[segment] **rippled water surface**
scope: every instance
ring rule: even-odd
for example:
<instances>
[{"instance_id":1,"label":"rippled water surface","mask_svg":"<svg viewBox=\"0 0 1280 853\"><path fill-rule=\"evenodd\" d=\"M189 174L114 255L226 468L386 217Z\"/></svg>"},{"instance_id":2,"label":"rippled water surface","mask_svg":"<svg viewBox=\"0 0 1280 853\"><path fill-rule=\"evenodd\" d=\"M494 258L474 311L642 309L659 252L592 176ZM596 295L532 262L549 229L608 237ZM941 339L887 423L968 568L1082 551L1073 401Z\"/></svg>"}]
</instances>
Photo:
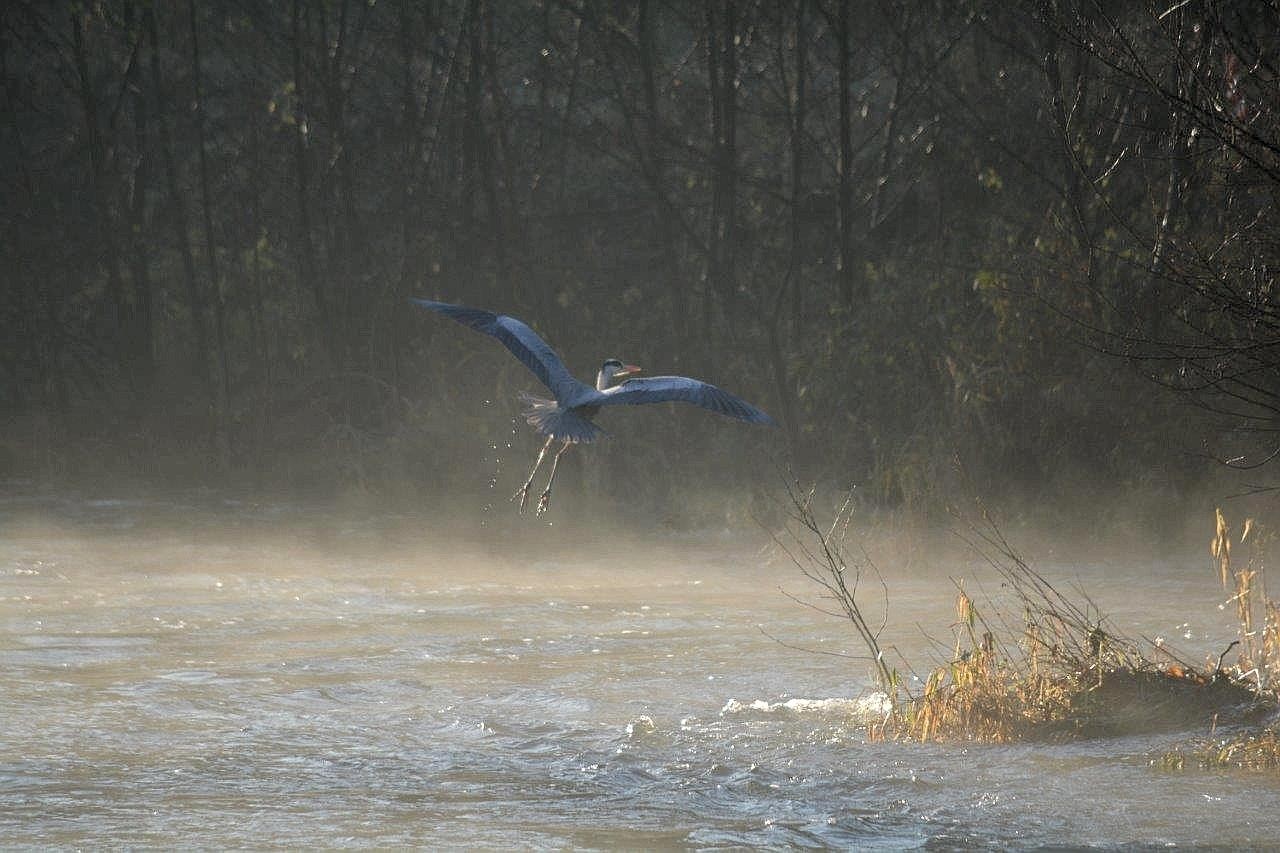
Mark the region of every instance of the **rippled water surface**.
<instances>
[{"instance_id":1,"label":"rippled water surface","mask_svg":"<svg viewBox=\"0 0 1280 853\"><path fill-rule=\"evenodd\" d=\"M517 532L490 546L481 536L460 547L444 534L389 532L380 524L217 500L120 501L10 494L0 506L0 832L4 846L224 846L685 847L749 846L1024 847L1059 844L1268 846L1280 843L1280 780L1273 774L1158 770L1149 762L1182 734L1072 744L966 748L865 744L856 702L868 692L865 663L811 651L855 651L845 625L788 599L806 587L766 549L716 536L649 541L590 538L574 549L543 532L523 546ZM1127 630L1179 639L1187 649L1218 647L1224 628L1199 554L1158 565L1089 565L1055 569L1086 585ZM949 637L953 590L946 578L970 567L900 565L881 556L893 595L890 631L912 657L932 654L924 634Z\"/></svg>"}]
</instances>

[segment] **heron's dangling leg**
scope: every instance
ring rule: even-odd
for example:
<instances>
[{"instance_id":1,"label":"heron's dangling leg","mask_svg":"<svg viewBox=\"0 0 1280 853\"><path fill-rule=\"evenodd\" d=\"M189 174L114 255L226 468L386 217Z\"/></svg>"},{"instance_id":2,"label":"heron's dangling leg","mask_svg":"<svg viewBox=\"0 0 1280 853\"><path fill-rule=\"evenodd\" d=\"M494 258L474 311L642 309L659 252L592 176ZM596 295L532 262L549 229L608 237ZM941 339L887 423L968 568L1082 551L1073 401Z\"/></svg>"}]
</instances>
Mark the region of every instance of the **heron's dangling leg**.
<instances>
[{"instance_id":1,"label":"heron's dangling leg","mask_svg":"<svg viewBox=\"0 0 1280 853\"><path fill-rule=\"evenodd\" d=\"M571 446L572 442L568 440L563 440L563 445L553 459L551 473L547 484L540 496L536 511L537 516L543 514L549 507L551 491L558 464L559 459L567 449Z\"/></svg>"},{"instance_id":2,"label":"heron's dangling leg","mask_svg":"<svg viewBox=\"0 0 1280 853\"><path fill-rule=\"evenodd\" d=\"M527 479L521 487L512 497L513 501L519 500L519 512L523 513L526 507L528 494L530 488L537 471L540 467L547 452L555 438L553 437L548 437L541 450L538 456L533 469Z\"/></svg>"}]
</instances>

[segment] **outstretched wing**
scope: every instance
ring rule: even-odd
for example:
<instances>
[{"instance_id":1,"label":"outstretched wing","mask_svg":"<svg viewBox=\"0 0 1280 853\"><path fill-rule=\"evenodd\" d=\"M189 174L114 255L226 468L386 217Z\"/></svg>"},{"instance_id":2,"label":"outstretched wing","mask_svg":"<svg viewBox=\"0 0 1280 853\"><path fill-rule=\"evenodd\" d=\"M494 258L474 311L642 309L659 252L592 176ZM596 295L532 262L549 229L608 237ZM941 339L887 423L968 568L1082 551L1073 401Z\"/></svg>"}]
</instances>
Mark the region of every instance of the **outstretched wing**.
<instances>
[{"instance_id":1,"label":"outstretched wing","mask_svg":"<svg viewBox=\"0 0 1280 853\"><path fill-rule=\"evenodd\" d=\"M584 391L587 387L571 375L557 354L527 325L512 317L486 311L412 297L411 301L427 309L444 315L477 331L490 335L498 340L542 381L561 403Z\"/></svg>"},{"instance_id":2,"label":"outstretched wing","mask_svg":"<svg viewBox=\"0 0 1280 853\"><path fill-rule=\"evenodd\" d=\"M691 403L729 417L753 423L775 425L774 421L765 413L739 398L717 387L695 379L677 376L661 376L657 377L631 379L590 397L589 405L631 405L674 401Z\"/></svg>"}]
</instances>

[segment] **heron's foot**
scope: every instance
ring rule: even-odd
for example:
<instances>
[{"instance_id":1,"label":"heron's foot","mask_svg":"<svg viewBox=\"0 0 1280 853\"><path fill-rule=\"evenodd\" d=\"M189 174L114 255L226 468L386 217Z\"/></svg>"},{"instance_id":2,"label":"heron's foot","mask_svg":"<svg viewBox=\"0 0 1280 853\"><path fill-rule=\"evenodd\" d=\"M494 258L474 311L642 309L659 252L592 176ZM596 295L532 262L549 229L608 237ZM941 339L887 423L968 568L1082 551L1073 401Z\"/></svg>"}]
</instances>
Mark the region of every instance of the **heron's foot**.
<instances>
[{"instance_id":1,"label":"heron's foot","mask_svg":"<svg viewBox=\"0 0 1280 853\"><path fill-rule=\"evenodd\" d=\"M510 499L519 503L519 513L524 514L528 500L529 484L525 483Z\"/></svg>"},{"instance_id":2,"label":"heron's foot","mask_svg":"<svg viewBox=\"0 0 1280 853\"><path fill-rule=\"evenodd\" d=\"M536 509L536 515L539 516L548 511L550 504L551 490L548 488L542 492L539 498Z\"/></svg>"}]
</instances>

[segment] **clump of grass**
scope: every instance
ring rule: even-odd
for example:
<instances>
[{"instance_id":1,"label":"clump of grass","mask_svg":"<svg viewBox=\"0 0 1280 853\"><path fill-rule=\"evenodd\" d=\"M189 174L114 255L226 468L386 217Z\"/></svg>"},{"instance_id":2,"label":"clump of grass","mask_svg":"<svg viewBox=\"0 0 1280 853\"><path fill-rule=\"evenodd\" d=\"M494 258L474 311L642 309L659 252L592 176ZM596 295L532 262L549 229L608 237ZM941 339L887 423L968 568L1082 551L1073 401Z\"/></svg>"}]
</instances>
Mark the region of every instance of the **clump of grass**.
<instances>
[{"instance_id":1,"label":"clump of grass","mask_svg":"<svg viewBox=\"0 0 1280 853\"><path fill-rule=\"evenodd\" d=\"M958 591L953 658L929 674L922 694L901 704L897 736L922 741L974 741L1000 743L1039 738L1092 737L1208 724L1216 717L1238 719L1257 702L1255 694L1236 679L1219 671L1207 676L1163 649L1164 663L1157 663L1142 652L1142 644L1119 631L1081 589L1071 596L1063 593L1019 555L985 513L982 527L970 526L967 541L1001 577L1021 616L1012 621L995 608L991 619L986 618L962 588Z\"/></svg>"},{"instance_id":2,"label":"clump of grass","mask_svg":"<svg viewBox=\"0 0 1280 853\"><path fill-rule=\"evenodd\" d=\"M791 491L794 523L786 552L837 606L823 611L851 619L869 652L879 684L893 710L867 728L871 740L1011 742L1039 738L1092 737L1254 721L1275 709L1275 695L1267 692L1277 673L1277 607L1265 595L1259 563L1237 570L1230 561L1230 543L1220 514L1213 552L1221 579L1233 586L1241 630L1239 661L1229 669L1223 666L1224 655L1201 671L1166 648L1128 638L1105 617L1082 589L1066 596L1020 556L984 511L982 527L970 525L966 540L1001 577L1019 616L1011 619L997 606L979 608L957 581L955 637L949 660L930 671L917 695L885 660L880 630L869 623L858 597L859 583L874 565L869 558L850 560L846 547L851 501L846 499L830 525L819 524L813 512L813 492ZM1256 737L1230 754L1248 754L1253 762L1276 738Z\"/></svg>"},{"instance_id":3,"label":"clump of grass","mask_svg":"<svg viewBox=\"0 0 1280 853\"><path fill-rule=\"evenodd\" d=\"M1274 725L1255 732L1243 731L1229 737L1213 739L1188 750L1171 751L1163 755L1156 763L1163 768L1173 770L1184 770L1188 765L1206 768L1221 768L1230 767L1259 770L1280 770L1280 730Z\"/></svg>"},{"instance_id":4,"label":"clump of grass","mask_svg":"<svg viewBox=\"0 0 1280 853\"><path fill-rule=\"evenodd\" d=\"M872 734L933 742L966 741L1005 743L1034 739L1094 737L1209 725L1214 718L1246 720L1257 708L1257 696L1247 687L1228 677L1208 677L1177 663L1160 666L1140 657L1122 641L1096 626L1081 634L1055 614L1038 614L1030 609L1017 643L984 623L971 599L962 590L957 599L958 641L951 661L931 671L922 693L900 704L894 724ZM1082 654L1072 650L1081 638L1085 643Z\"/></svg>"},{"instance_id":5,"label":"clump of grass","mask_svg":"<svg viewBox=\"0 0 1280 853\"><path fill-rule=\"evenodd\" d=\"M1239 626L1237 639L1239 651L1234 671L1239 678L1251 681L1259 693L1274 695L1280 674L1280 602L1267 596L1265 569L1266 537L1252 519L1246 519L1234 544L1234 551L1249 548L1248 555L1242 566L1233 556L1233 541L1230 525L1219 508L1215 513L1215 534L1209 548L1221 583L1230 594L1223 606L1234 605Z\"/></svg>"},{"instance_id":6,"label":"clump of grass","mask_svg":"<svg viewBox=\"0 0 1280 853\"><path fill-rule=\"evenodd\" d=\"M957 638L952 660L930 672L921 695L910 699L901 707L897 736L919 741L975 740L1002 744L1027 738L1040 726L1065 718L1073 685L1070 680L1052 676L1039 665L1036 653L1022 658L1031 664L1025 668L997 639L996 633L983 621L971 598L961 588L956 598Z\"/></svg>"},{"instance_id":7,"label":"clump of grass","mask_svg":"<svg viewBox=\"0 0 1280 853\"><path fill-rule=\"evenodd\" d=\"M1276 701L1280 699L1280 602L1267 595L1265 568L1266 537L1252 519L1246 519L1235 538L1222 510L1215 511L1215 533L1210 545L1210 553L1220 582L1229 595L1222 607L1234 606L1238 623L1238 636L1232 646L1238 649L1237 660L1230 669L1230 676L1237 682L1249 684L1258 696L1261 712L1274 714ZM1236 767L1254 769L1280 769L1280 724L1274 723L1259 730L1243 728L1223 737L1216 737L1165 754L1157 763L1168 769L1182 770L1189 764L1204 767ZM1248 548L1248 555L1242 565L1232 554ZM1221 657L1214 670L1223 673Z\"/></svg>"}]
</instances>

